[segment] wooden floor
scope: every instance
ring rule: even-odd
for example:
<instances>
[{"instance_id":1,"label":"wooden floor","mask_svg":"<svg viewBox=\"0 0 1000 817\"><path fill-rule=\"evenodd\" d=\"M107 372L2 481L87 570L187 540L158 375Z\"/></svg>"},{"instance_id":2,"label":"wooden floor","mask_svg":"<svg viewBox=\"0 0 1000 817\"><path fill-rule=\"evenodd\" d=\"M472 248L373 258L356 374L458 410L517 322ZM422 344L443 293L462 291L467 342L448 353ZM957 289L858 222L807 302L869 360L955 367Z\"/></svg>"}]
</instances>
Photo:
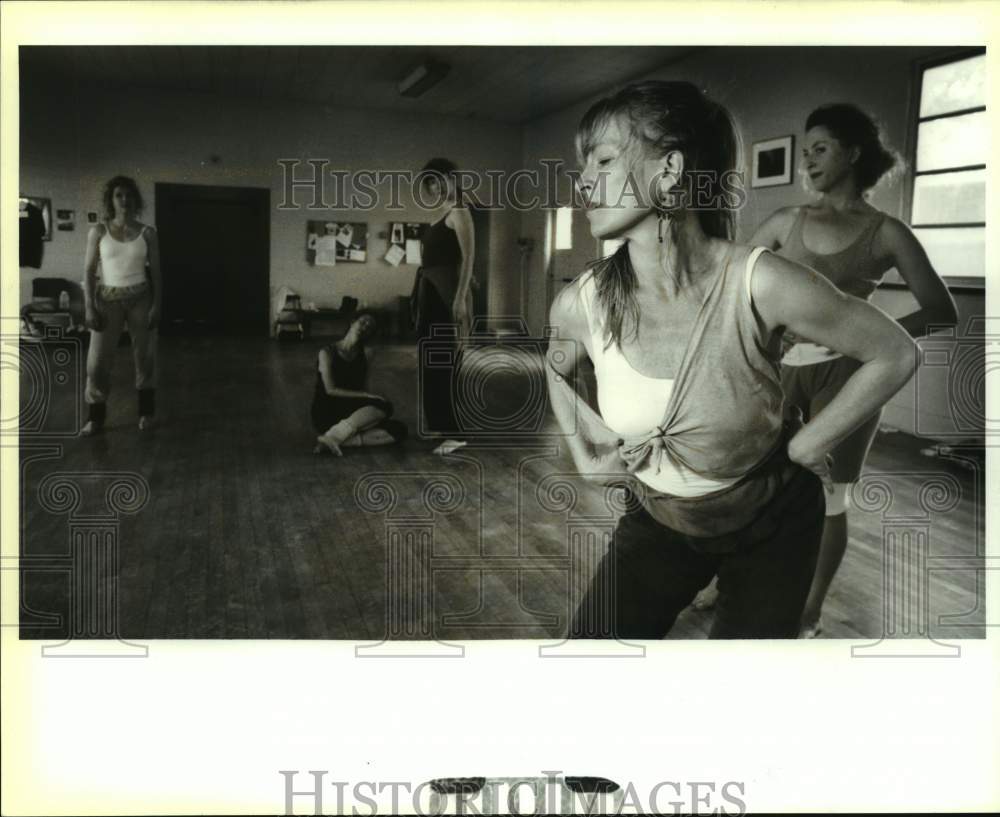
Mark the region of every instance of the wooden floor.
<instances>
[{"instance_id":1,"label":"wooden floor","mask_svg":"<svg viewBox=\"0 0 1000 817\"><path fill-rule=\"evenodd\" d=\"M512 439L483 438L448 459L432 455L434 443L414 437L399 446L348 450L343 459L313 456L309 411L317 343L280 343L263 339L161 338L160 426L148 434L137 431L128 348L119 349L106 434L96 438L57 437L43 432L21 435L22 637L48 639L85 634L91 593L117 607L117 632L124 638L290 638L376 640L384 638L558 638L566 630L568 613L619 512L614 495L578 479L549 415L541 432ZM885 636L982 637L983 477L974 464L928 458L919 452L927 444L902 434L880 435L869 460L865 510L851 512L850 548L824 611L827 637L864 639ZM536 356L518 352L476 387L489 417L524 421L517 407L538 397L542 377ZM378 347L371 390L387 395L411 429L416 428L416 350L411 344ZM705 638L712 614L685 611L669 637ZM113 561L82 570L87 547L72 542L117 542ZM72 393L54 388L48 418L62 422L73 413ZM894 541L914 545L919 560L883 555ZM31 400L38 381L22 378L22 402ZM901 567L912 568L909 582L888 583ZM914 605L902 625L898 613L904 603ZM929 605L916 597L926 580ZM897 601L887 619L884 598Z\"/></svg>"}]
</instances>

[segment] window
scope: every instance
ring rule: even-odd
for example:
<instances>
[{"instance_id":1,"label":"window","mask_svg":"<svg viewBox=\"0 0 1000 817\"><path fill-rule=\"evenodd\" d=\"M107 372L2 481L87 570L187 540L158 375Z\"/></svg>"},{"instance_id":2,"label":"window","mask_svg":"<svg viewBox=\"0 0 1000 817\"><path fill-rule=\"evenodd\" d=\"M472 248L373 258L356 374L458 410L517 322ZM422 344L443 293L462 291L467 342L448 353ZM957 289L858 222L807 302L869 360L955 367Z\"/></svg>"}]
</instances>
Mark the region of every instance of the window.
<instances>
[{"instance_id":1,"label":"window","mask_svg":"<svg viewBox=\"0 0 1000 817\"><path fill-rule=\"evenodd\" d=\"M946 277L983 278L985 274L985 186L988 139L986 109L985 54L976 53L924 66L920 72L920 101L913 166L915 170L910 219L913 230L939 274Z\"/></svg>"},{"instance_id":2,"label":"window","mask_svg":"<svg viewBox=\"0 0 1000 817\"><path fill-rule=\"evenodd\" d=\"M574 208L570 207L561 207L556 210L555 225L555 250L567 250L572 249L572 225Z\"/></svg>"}]
</instances>

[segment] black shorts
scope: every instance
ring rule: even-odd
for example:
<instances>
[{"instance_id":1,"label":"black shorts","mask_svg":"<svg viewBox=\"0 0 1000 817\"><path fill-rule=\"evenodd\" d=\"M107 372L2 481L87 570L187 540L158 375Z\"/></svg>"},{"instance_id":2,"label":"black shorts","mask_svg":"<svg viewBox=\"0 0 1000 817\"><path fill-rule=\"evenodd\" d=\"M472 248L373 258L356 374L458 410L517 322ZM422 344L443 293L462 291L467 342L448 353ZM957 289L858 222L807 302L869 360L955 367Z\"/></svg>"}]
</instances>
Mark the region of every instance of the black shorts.
<instances>
[{"instance_id":1,"label":"black shorts","mask_svg":"<svg viewBox=\"0 0 1000 817\"><path fill-rule=\"evenodd\" d=\"M839 357L834 359L803 366L782 365L782 385L785 395L785 411L794 404L802 410L804 422L808 422L826 406L839 392L847 381L860 367L860 362L846 357ZM882 414L880 409L833 449L832 477L835 483L854 483L860 476L869 450L876 434Z\"/></svg>"}]
</instances>

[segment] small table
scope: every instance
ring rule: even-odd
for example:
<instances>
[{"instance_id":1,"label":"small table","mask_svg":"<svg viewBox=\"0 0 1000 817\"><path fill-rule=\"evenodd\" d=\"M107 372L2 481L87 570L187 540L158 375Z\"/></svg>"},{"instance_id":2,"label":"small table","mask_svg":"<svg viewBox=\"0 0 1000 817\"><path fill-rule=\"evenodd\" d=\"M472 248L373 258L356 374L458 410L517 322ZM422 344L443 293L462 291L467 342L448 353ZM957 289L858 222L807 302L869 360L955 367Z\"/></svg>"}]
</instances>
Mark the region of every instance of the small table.
<instances>
[{"instance_id":1,"label":"small table","mask_svg":"<svg viewBox=\"0 0 1000 817\"><path fill-rule=\"evenodd\" d=\"M355 313L343 313L339 309L322 308L313 310L303 310L300 314L304 332L304 339L310 339L313 335L313 323L333 323L336 328L324 334L331 335L345 334L350 325Z\"/></svg>"},{"instance_id":2,"label":"small table","mask_svg":"<svg viewBox=\"0 0 1000 817\"><path fill-rule=\"evenodd\" d=\"M399 336L398 313L390 309L380 308L367 308L349 312L343 312L337 309L321 308L313 310L303 310L299 313L304 333L304 339L308 340L312 337L339 337L344 335L358 315L363 313L371 315L376 321L376 338L395 338ZM322 331L315 331L313 326L318 323L326 325Z\"/></svg>"}]
</instances>

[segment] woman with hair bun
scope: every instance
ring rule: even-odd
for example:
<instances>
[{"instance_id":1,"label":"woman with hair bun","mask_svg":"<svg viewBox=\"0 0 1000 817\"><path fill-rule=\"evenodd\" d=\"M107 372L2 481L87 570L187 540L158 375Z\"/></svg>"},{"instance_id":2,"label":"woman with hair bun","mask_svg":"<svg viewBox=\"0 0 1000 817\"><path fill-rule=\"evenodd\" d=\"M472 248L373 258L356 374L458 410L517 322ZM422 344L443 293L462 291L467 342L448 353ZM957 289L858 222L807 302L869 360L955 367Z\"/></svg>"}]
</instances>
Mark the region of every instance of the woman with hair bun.
<instances>
[{"instance_id":1,"label":"woman with hair bun","mask_svg":"<svg viewBox=\"0 0 1000 817\"><path fill-rule=\"evenodd\" d=\"M549 313L554 330L546 359L550 400L578 470L603 484L625 483L627 508L570 626L571 637L663 638L679 613L716 573L721 595L712 638L795 638L813 573L823 524L823 485L830 485L829 452L883 405L910 378L915 366L914 343L896 323L866 302L846 296L823 277L784 257L731 240L739 142L730 114L690 83L653 81L633 84L592 106L577 129L581 187L593 236L624 241L612 256L599 260L558 294ZM780 369L782 336L786 330L814 340L860 362L847 384L809 424L784 422ZM585 356L593 362L599 414L583 400L575 374Z\"/></svg>"},{"instance_id":2,"label":"woman with hair bun","mask_svg":"<svg viewBox=\"0 0 1000 817\"><path fill-rule=\"evenodd\" d=\"M949 291L931 265L925 252L906 224L877 209L867 201L867 195L900 161L885 144L873 119L853 104L824 104L807 116L802 168L809 185L820 197L812 204L779 209L761 225L751 240L754 244L766 246L786 258L813 269L845 293L868 301L887 271L897 269L917 301L920 309L898 321L913 338L925 335L930 328L956 324L957 312ZM848 539L847 509L850 486L859 478L881 416L880 409L867 416L862 424L831 451L834 490L826 496L825 526L815 575L803 614L802 636L815 637L822 632L821 611L827 592L845 553ZM787 406L800 408L807 422L829 404L858 369L858 362L831 349L801 331L798 338L789 338L782 360L782 380ZM709 587L694 604L701 608L712 605L714 594Z\"/></svg>"},{"instance_id":3,"label":"woman with hair bun","mask_svg":"<svg viewBox=\"0 0 1000 817\"><path fill-rule=\"evenodd\" d=\"M421 202L429 211L432 222L422 236L422 263L415 280L412 298L413 315L418 337L425 341L434 341L433 361L426 359L430 354L425 346L424 358L419 359L422 419L421 426L427 431L441 436L454 437L460 434L456 405L458 397L454 382L462 354L462 341L469 335L472 319L472 290L475 285L473 271L475 252L475 237L472 217L458 186L458 168L452 161L440 157L429 160L419 174ZM445 439L434 451L440 454L449 453L465 445L462 439Z\"/></svg>"}]
</instances>

